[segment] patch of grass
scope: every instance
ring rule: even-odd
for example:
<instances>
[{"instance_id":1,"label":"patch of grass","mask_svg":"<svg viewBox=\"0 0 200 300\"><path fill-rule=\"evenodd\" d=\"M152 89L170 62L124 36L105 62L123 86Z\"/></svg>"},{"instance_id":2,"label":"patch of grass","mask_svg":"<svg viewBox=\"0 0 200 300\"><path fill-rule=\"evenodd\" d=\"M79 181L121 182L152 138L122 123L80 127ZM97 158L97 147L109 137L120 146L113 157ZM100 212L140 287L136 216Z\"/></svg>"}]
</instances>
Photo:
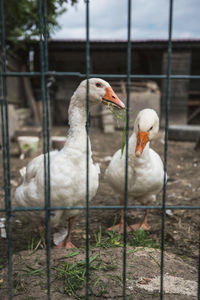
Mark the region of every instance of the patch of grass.
<instances>
[{"instance_id":1,"label":"patch of grass","mask_svg":"<svg viewBox=\"0 0 200 300\"><path fill-rule=\"evenodd\" d=\"M45 275L44 271L40 269L34 268L28 265L26 265L27 270L26 268L24 271L24 276L38 276L40 277Z\"/></svg>"},{"instance_id":2,"label":"patch of grass","mask_svg":"<svg viewBox=\"0 0 200 300\"><path fill-rule=\"evenodd\" d=\"M110 262L108 262L110 263L102 266L101 267L100 269L104 271L109 271L117 269L117 265L115 264L114 264L113 260Z\"/></svg>"},{"instance_id":3,"label":"patch of grass","mask_svg":"<svg viewBox=\"0 0 200 300\"><path fill-rule=\"evenodd\" d=\"M128 235L130 236L128 244L131 246L138 247L142 247L157 248L157 250L160 246L158 242L159 241L154 240L150 238L149 237L150 233L149 232L144 230L141 228L136 231ZM132 238L131 236L132 234Z\"/></svg>"},{"instance_id":4,"label":"patch of grass","mask_svg":"<svg viewBox=\"0 0 200 300\"><path fill-rule=\"evenodd\" d=\"M95 294L91 288L90 289L91 296L89 297L92 299L97 299L95 298L100 297L104 295L105 295L106 291L107 293L107 289L109 282L107 282L107 283L103 281L99 276L92 284L96 291L95 290ZM94 297L91 297L92 296Z\"/></svg>"},{"instance_id":5,"label":"patch of grass","mask_svg":"<svg viewBox=\"0 0 200 300\"><path fill-rule=\"evenodd\" d=\"M95 240L96 242L95 247L101 248L122 247L123 247L123 235L115 231L109 231L107 229L103 235L101 225L97 234L95 234ZM150 233L140 228L140 229L134 232L127 233L127 246L140 247L156 248L156 249L160 248L158 241L154 240L149 237Z\"/></svg>"},{"instance_id":6,"label":"patch of grass","mask_svg":"<svg viewBox=\"0 0 200 300\"><path fill-rule=\"evenodd\" d=\"M112 246L122 247L123 245L123 238L122 234L117 233L119 232L113 231L106 231L106 235L107 235L106 241L107 247L114 247Z\"/></svg>"},{"instance_id":7,"label":"patch of grass","mask_svg":"<svg viewBox=\"0 0 200 300\"><path fill-rule=\"evenodd\" d=\"M72 263L64 262L63 261L61 267L55 269L57 272L57 276L58 278L63 280L64 281L64 285L59 289L60 292L66 294L70 296L74 296L77 299L81 299L77 292L81 290L84 286L85 282L86 270L86 260L83 260ZM89 260L89 266L90 272L99 268L99 262L95 263L97 260L98 255L94 255L96 256L91 256ZM96 284L97 285L98 281Z\"/></svg>"},{"instance_id":8,"label":"patch of grass","mask_svg":"<svg viewBox=\"0 0 200 300\"><path fill-rule=\"evenodd\" d=\"M79 254L79 253L78 249L77 251L75 251L66 255L65 257L68 258L73 257Z\"/></svg>"},{"instance_id":9,"label":"patch of grass","mask_svg":"<svg viewBox=\"0 0 200 300\"><path fill-rule=\"evenodd\" d=\"M145 249L144 247L139 247L141 248L133 248L128 250L127 252L128 254L133 253L135 253Z\"/></svg>"},{"instance_id":10,"label":"patch of grass","mask_svg":"<svg viewBox=\"0 0 200 300\"><path fill-rule=\"evenodd\" d=\"M123 236L115 231L110 231L106 230L105 235L102 235L102 230L101 226L99 226L99 230L97 234L95 234L95 240L96 242L95 247L102 248L118 247L122 247L123 246L122 242L123 240Z\"/></svg>"},{"instance_id":11,"label":"patch of grass","mask_svg":"<svg viewBox=\"0 0 200 300\"><path fill-rule=\"evenodd\" d=\"M36 257L34 261L35 265L36 264L40 263L40 257Z\"/></svg>"},{"instance_id":12,"label":"patch of grass","mask_svg":"<svg viewBox=\"0 0 200 300\"><path fill-rule=\"evenodd\" d=\"M117 122L119 128L119 121L122 121L123 123L123 129L121 145L121 156L123 155L124 149L126 142L126 109L120 110L119 110L112 106L112 104L108 105L109 110L111 111L115 118Z\"/></svg>"},{"instance_id":13,"label":"patch of grass","mask_svg":"<svg viewBox=\"0 0 200 300\"><path fill-rule=\"evenodd\" d=\"M118 275L111 275L111 280L113 281L118 285L122 286L123 285L122 282L122 277L121 277Z\"/></svg>"},{"instance_id":14,"label":"patch of grass","mask_svg":"<svg viewBox=\"0 0 200 300\"><path fill-rule=\"evenodd\" d=\"M37 250L42 242L40 238L39 242L38 240L36 240L33 236L28 242L27 246L28 250L36 252L34 251L38 251Z\"/></svg>"},{"instance_id":15,"label":"patch of grass","mask_svg":"<svg viewBox=\"0 0 200 300\"><path fill-rule=\"evenodd\" d=\"M18 279L18 278L13 281L14 290L14 294L17 294L21 292L25 292L26 290L24 283L24 281L20 279Z\"/></svg>"}]
</instances>

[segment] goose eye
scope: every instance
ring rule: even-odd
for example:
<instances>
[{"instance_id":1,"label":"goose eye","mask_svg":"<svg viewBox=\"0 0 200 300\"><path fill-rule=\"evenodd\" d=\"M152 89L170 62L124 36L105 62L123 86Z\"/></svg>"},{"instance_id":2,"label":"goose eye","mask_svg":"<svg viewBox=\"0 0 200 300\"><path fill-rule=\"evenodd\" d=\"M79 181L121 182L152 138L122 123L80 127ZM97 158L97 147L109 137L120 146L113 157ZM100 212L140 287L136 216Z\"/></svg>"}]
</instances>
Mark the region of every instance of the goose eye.
<instances>
[{"instance_id":1,"label":"goose eye","mask_svg":"<svg viewBox=\"0 0 200 300\"><path fill-rule=\"evenodd\" d=\"M98 82L97 84L96 82L96 87L102 87L102 84Z\"/></svg>"},{"instance_id":2,"label":"goose eye","mask_svg":"<svg viewBox=\"0 0 200 300\"><path fill-rule=\"evenodd\" d=\"M153 125L152 127L148 130L152 130L153 129Z\"/></svg>"}]
</instances>

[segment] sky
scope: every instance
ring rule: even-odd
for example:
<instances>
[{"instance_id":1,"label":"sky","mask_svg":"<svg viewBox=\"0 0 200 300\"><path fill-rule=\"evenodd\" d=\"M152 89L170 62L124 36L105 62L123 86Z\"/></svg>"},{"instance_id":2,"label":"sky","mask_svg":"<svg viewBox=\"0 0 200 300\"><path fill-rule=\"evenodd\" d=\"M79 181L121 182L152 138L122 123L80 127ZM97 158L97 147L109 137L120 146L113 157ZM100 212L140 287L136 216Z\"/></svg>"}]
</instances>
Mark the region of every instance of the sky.
<instances>
[{"instance_id":1,"label":"sky","mask_svg":"<svg viewBox=\"0 0 200 300\"><path fill-rule=\"evenodd\" d=\"M89 35L91 40L127 40L127 0L90 0L90 31ZM131 39L135 40L158 39L168 39L169 0L132 0L131 19ZM192 39L200 38L200 0L174 0L173 23L172 37L175 39ZM84 40L86 35L86 28L85 30L86 19L85 14L86 10L84 0L79 0L78 4L73 6L67 5L67 11L58 18L58 22L61 27L52 37L55 39L78 39Z\"/></svg>"}]
</instances>

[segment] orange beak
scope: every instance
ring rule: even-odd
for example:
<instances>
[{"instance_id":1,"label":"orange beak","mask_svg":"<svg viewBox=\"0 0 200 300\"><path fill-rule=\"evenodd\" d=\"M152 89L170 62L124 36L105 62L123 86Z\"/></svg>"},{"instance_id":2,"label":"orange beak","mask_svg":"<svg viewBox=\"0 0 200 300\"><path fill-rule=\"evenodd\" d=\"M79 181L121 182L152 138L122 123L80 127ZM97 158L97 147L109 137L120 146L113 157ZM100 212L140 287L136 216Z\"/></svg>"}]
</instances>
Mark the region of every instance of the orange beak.
<instances>
[{"instance_id":1,"label":"orange beak","mask_svg":"<svg viewBox=\"0 0 200 300\"><path fill-rule=\"evenodd\" d=\"M137 143L136 147L135 152L136 157L140 157L148 141L149 141L148 134L147 132L143 132L139 130L137 138Z\"/></svg>"},{"instance_id":2,"label":"orange beak","mask_svg":"<svg viewBox=\"0 0 200 300\"><path fill-rule=\"evenodd\" d=\"M119 99L117 95L116 95L111 87L106 87L106 92L103 98L103 101L101 101L105 104L110 103L114 106L120 109L124 109L125 107L124 103Z\"/></svg>"}]
</instances>

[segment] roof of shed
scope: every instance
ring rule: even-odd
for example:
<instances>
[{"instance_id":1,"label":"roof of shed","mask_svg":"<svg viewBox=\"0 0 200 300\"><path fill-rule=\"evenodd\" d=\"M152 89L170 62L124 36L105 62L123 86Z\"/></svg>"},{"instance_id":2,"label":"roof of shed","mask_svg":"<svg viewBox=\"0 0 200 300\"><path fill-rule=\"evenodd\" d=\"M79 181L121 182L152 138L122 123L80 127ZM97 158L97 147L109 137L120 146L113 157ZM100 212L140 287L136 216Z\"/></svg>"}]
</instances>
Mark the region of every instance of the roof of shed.
<instances>
[{"instance_id":1,"label":"roof of shed","mask_svg":"<svg viewBox=\"0 0 200 300\"><path fill-rule=\"evenodd\" d=\"M168 40L166 39L153 39L145 40L140 39L142 40L132 40L132 47L135 48L157 48L164 49L168 47ZM85 48L85 40L60 39L52 39L48 42L51 47L62 48L69 48L73 49L79 47L79 49L83 47ZM92 40L91 39L90 44L93 49L98 48L112 48L123 49L128 46L127 45L127 41L125 40ZM173 39L172 42L172 47L177 49L181 49L200 48L200 39Z\"/></svg>"}]
</instances>

